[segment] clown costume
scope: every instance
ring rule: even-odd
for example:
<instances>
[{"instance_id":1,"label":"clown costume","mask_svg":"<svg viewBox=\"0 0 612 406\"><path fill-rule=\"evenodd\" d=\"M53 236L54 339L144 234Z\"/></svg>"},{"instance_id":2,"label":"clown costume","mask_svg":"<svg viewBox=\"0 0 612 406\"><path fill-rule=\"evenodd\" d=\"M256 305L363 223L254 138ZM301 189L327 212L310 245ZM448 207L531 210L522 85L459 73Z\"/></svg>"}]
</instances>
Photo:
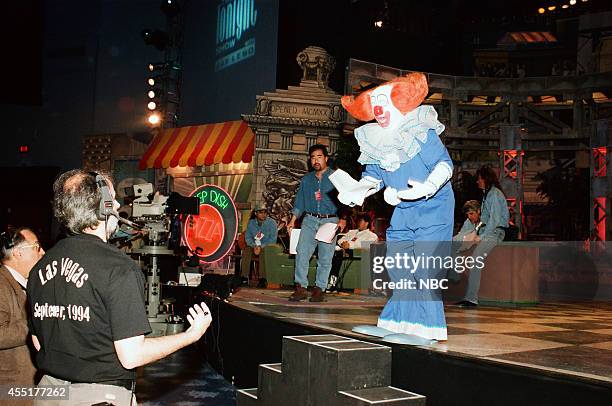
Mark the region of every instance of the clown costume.
<instances>
[{"instance_id":1,"label":"clown costume","mask_svg":"<svg viewBox=\"0 0 612 406\"><path fill-rule=\"evenodd\" d=\"M452 175L452 162L446 149L439 137L445 126L437 120L437 114L433 107L420 105L427 95L428 88L425 76L419 72L403 76L360 94L357 98L344 96L341 103L351 115L361 121L377 120L355 129L355 136L360 147L361 154L358 160L365 168L362 175L362 181L379 182L377 187L358 198L339 189L339 201L352 206L362 203L364 198L383 188L385 201L395 207L389 227L386 232L387 248L386 258L409 255L414 258L443 257L450 254L453 226L454 200L453 192L449 181ZM396 283L392 296L386 304L378 319L376 335L383 337L399 333L429 340L447 340L447 330L440 290L422 282L441 277L443 271L440 266L420 266L411 270L397 266L385 266L391 281Z\"/></svg>"}]
</instances>

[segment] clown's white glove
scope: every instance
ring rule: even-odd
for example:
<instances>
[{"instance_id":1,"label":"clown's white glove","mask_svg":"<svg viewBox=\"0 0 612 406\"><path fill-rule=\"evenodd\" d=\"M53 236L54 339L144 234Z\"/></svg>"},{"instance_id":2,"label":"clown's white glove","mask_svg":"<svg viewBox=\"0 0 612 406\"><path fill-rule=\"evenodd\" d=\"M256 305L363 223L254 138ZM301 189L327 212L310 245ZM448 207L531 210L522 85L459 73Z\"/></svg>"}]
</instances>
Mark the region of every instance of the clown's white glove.
<instances>
[{"instance_id":1,"label":"clown's white glove","mask_svg":"<svg viewBox=\"0 0 612 406\"><path fill-rule=\"evenodd\" d=\"M361 179L360 178L359 184L364 184L370 187L372 187L366 192L365 196L366 198L374 194L379 191L381 181L370 176L366 176Z\"/></svg>"},{"instance_id":2,"label":"clown's white glove","mask_svg":"<svg viewBox=\"0 0 612 406\"><path fill-rule=\"evenodd\" d=\"M339 192L337 196L339 201L344 205L351 207L353 207L357 204L354 202L352 197L349 193L345 192Z\"/></svg>"},{"instance_id":3,"label":"clown's white glove","mask_svg":"<svg viewBox=\"0 0 612 406\"><path fill-rule=\"evenodd\" d=\"M397 192L397 197L403 200L417 200L423 198L427 199L434 195L452 176L452 168L445 162L439 162L427 178L423 183L417 181L411 180L408 181L409 189L402 190Z\"/></svg>"},{"instance_id":4,"label":"clown's white glove","mask_svg":"<svg viewBox=\"0 0 612 406\"><path fill-rule=\"evenodd\" d=\"M384 200L389 204L393 206L395 206L401 202L401 201L398 197L398 192L395 188L387 187L384 192Z\"/></svg>"}]
</instances>

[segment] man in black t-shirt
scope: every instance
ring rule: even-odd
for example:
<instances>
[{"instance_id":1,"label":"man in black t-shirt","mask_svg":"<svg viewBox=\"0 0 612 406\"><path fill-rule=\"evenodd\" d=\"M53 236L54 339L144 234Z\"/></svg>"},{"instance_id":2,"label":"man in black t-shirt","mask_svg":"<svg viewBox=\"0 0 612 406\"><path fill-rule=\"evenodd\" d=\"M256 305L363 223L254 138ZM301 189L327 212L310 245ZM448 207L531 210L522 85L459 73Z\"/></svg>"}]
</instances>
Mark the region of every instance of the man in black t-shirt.
<instances>
[{"instance_id":1,"label":"man in black t-shirt","mask_svg":"<svg viewBox=\"0 0 612 406\"><path fill-rule=\"evenodd\" d=\"M145 311L144 276L134 261L106 242L118 225L114 214L100 221L100 203L103 198L102 185L96 183L96 174L78 170L63 173L54 184L54 212L59 221L72 235L56 243L33 268L28 283L27 290L32 318L30 327L37 352L37 367L46 373L39 385L55 385L70 384L70 404L75 403L82 399L93 403L109 401L117 405L128 405L132 402L136 367L158 360L200 339L212 321L205 303L192 307L187 318L191 325L185 332L176 335L156 338L144 338L151 330ZM108 177L103 175L115 210L120 206L115 199L115 191Z\"/></svg>"}]
</instances>

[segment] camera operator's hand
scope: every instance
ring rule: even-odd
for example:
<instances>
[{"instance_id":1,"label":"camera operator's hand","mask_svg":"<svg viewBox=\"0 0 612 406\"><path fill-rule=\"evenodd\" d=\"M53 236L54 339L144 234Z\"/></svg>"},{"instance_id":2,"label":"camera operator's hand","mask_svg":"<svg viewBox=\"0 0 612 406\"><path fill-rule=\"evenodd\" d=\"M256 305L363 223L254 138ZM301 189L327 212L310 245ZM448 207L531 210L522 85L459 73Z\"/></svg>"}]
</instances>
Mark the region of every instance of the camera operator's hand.
<instances>
[{"instance_id":1,"label":"camera operator's hand","mask_svg":"<svg viewBox=\"0 0 612 406\"><path fill-rule=\"evenodd\" d=\"M188 334L194 342L198 341L206 331L212 321L209 309L205 303L201 302L199 305L197 304L190 308L188 312L187 319L191 326L186 330L186 334Z\"/></svg>"}]
</instances>

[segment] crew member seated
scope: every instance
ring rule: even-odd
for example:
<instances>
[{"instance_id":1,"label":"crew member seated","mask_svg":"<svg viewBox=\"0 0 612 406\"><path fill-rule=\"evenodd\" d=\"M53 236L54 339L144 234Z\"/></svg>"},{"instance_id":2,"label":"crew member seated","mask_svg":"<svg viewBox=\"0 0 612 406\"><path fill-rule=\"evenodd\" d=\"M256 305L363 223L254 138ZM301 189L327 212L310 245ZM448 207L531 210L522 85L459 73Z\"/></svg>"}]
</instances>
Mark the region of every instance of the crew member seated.
<instances>
[{"instance_id":1,"label":"crew member seated","mask_svg":"<svg viewBox=\"0 0 612 406\"><path fill-rule=\"evenodd\" d=\"M473 223L473 227L478 230L470 234L473 236L472 241L467 241L470 237L462 238L465 246L477 245L471 255L475 258L481 257L486 258L499 242L504 241L505 230L508 226L509 214L506 198L502 190L495 172L489 166L482 166L477 173L477 186L484 191L484 196L479 209L473 214L474 220L469 219L470 210L465 211L469 221ZM481 275L482 269L474 266L470 268L467 287L464 299L456 304L462 307L473 308L478 306L478 293L480 286ZM465 224L467 231L471 226Z\"/></svg>"},{"instance_id":2,"label":"crew member seated","mask_svg":"<svg viewBox=\"0 0 612 406\"><path fill-rule=\"evenodd\" d=\"M462 210L466 217L466 219L457 235L453 236L453 240L464 243L459 250L464 251L468 249L480 240L479 233L484 225L481 220L481 206L479 201L475 200L468 200L464 205Z\"/></svg>"},{"instance_id":3,"label":"crew member seated","mask_svg":"<svg viewBox=\"0 0 612 406\"><path fill-rule=\"evenodd\" d=\"M251 261L254 256L259 256L259 279L257 287L261 288L265 288L267 284L265 270L264 255L261 255L268 245L276 243L277 237L277 223L273 219L268 217L267 208L263 203L256 205L248 224L245 233L245 238L246 246L242 252L241 267L241 278L243 284L248 283Z\"/></svg>"},{"instance_id":4,"label":"crew member seated","mask_svg":"<svg viewBox=\"0 0 612 406\"><path fill-rule=\"evenodd\" d=\"M332 261L332 265L328 284L327 291L333 291L337 289L339 273L342 263L344 257L351 256L353 249L359 249L364 248L365 244L362 243L377 241L378 237L375 233L370 230L371 219L368 214L363 214L358 217L358 228L350 230L342 237L338 240L335 253Z\"/></svg>"}]
</instances>

